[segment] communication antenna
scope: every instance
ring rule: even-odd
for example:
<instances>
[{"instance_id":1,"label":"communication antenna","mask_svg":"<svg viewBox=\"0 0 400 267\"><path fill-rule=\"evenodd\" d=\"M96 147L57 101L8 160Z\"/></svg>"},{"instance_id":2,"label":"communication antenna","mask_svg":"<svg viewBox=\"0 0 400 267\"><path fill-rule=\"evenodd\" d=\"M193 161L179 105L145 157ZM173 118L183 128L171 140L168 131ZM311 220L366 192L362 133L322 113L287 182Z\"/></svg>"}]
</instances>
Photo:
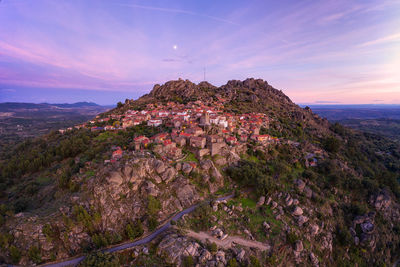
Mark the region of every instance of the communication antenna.
<instances>
[{"instance_id":1,"label":"communication antenna","mask_svg":"<svg viewBox=\"0 0 400 267\"><path fill-rule=\"evenodd\" d=\"M205 67L203 68L204 74L204 79L202 80L206 81L206 68Z\"/></svg>"}]
</instances>

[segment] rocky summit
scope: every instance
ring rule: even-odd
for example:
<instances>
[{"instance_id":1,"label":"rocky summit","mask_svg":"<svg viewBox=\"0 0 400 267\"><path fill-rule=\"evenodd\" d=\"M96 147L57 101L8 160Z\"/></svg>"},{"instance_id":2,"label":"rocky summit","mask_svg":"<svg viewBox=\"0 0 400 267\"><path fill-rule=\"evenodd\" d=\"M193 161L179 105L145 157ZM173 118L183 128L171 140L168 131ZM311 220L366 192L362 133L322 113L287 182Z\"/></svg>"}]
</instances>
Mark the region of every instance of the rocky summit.
<instances>
[{"instance_id":1,"label":"rocky summit","mask_svg":"<svg viewBox=\"0 0 400 267\"><path fill-rule=\"evenodd\" d=\"M295 104L281 91L274 88L264 80L251 78L243 81L233 80L219 87L203 82L196 84L186 80L169 81L162 85L155 85L152 91L138 99L118 103L117 108L101 114L89 121L66 130L61 130L18 144L0 159L1 205L0 210L0 263L26 266L61 263L83 266L385 266L397 263L400 250L400 145L385 138L352 130L337 123L333 124L315 114L308 107L302 108Z\"/></svg>"}]
</instances>

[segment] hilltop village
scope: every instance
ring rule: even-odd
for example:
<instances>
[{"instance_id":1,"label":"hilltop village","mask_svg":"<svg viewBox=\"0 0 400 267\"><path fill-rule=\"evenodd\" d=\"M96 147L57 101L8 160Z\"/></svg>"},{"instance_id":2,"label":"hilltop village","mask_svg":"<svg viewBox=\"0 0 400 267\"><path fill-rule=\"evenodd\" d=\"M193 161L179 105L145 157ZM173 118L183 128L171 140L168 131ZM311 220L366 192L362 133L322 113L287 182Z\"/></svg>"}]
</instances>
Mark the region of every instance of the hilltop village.
<instances>
[{"instance_id":1,"label":"hilltop village","mask_svg":"<svg viewBox=\"0 0 400 267\"><path fill-rule=\"evenodd\" d=\"M187 147L199 159L208 155L213 156L222 154L225 149L237 153L246 149L246 143L252 141L262 146L282 142L278 138L265 133L269 126L271 120L266 114L258 113L235 114L223 111L223 98L218 101L208 105L200 101L191 102L185 105L172 102L164 104L147 104L145 109L140 110L128 109L122 114L108 114L101 117L99 116L87 123L76 126L74 128L89 128L93 131L116 131L123 130L129 127L144 125L151 127L162 127L163 131L149 138L143 135L137 136L132 140L135 151L143 151L150 148L165 160L177 160L183 157L182 148ZM122 157L124 151L117 146L110 161L115 161ZM60 130L61 134L67 130Z\"/></svg>"}]
</instances>

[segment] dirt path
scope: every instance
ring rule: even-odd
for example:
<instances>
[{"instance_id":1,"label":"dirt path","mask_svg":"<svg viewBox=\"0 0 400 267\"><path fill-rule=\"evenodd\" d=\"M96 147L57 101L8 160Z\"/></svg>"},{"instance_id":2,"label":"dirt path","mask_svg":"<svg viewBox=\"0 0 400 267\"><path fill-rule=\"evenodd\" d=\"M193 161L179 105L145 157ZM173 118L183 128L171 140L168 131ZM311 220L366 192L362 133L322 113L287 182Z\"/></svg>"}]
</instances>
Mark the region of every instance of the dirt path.
<instances>
[{"instance_id":1,"label":"dirt path","mask_svg":"<svg viewBox=\"0 0 400 267\"><path fill-rule=\"evenodd\" d=\"M248 247L257 248L263 251L266 250L270 250L271 247L267 244L256 241L244 239L244 238L237 236L228 236L226 239L222 240L216 238L205 232L198 232L198 233L190 230L186 230L187 237L188 236L189 236L199 240L203 242L209 241L210 243L214 242L219 246L225 248L229 248L233 246L231 245L237 244Z\"/></svg>"}]
</instances>

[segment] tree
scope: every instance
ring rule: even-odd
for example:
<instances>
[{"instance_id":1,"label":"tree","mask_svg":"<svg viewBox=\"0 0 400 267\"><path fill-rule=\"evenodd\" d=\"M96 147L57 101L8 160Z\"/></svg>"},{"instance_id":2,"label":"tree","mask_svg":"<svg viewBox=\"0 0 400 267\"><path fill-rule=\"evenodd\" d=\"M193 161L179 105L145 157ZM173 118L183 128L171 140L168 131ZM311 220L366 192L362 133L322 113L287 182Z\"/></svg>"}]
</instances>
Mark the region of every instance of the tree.
<instances>
[{"instance_id":1,"label":"tree","mask_svg":"<svg viewBox=\"0 0 400 267\"><path fill-rule=\"evenodd\" d=\"M121 108L123 105L123 103L122 102L118 102L117 104L117 108Z\"/></svg>"},{"instance_id":2,"label":"tree","mask_svg":"<svg viewBox=\"0 0 400 267\"><path fill-rule=\"evenodd\" d=\"M150 215L154 215L160 210L161 206L160 202L157 199L150 195L148 198L148 211Z\"/></svg>"},{"instance_id":3,"label":"tree","mask_svg":"<svg viewBox=\"0 0 400 267\"><path fill-rule=\"evenodd\" d=\"M141 236L143 233L144 232L142 224L140 220L136 220L135 223L128 223L125 231L127 236L132 240L137 238Z\"/></svg>"},{"instance_id":4,"label":"tree","mask_svg":"<svg viewBox=\"0 0 400 267\"><path fill-rule=\"evenodd\" d=\"M155 216L151 216L150 218L149 216L148 222L148 226L150 231L151 231L155 230L158 225L158 221L156 217Z\"/></svg>"}]
</instances>

